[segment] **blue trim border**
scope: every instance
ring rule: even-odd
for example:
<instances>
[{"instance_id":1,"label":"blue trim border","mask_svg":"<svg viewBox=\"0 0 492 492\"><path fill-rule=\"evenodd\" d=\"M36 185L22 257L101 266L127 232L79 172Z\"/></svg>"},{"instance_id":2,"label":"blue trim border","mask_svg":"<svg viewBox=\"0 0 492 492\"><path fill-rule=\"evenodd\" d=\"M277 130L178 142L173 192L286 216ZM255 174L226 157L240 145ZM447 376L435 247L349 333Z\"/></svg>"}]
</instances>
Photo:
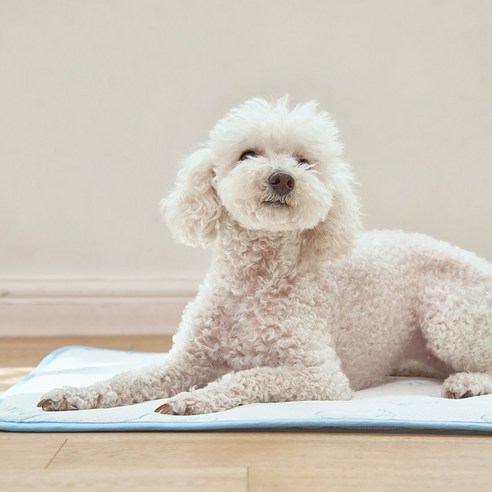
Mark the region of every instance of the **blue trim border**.
<instances>
[{"instance_id":1,"label":"blue trim border","mask_svg":"<svg viewBox=\"0 0 492 492\"><path fill-rule=\"evenodd\" d=\"M378 420L374 419L364 420L326 419L293 419L291 420L234 420L204 421L198 422L194 421L186 422L182 420L178 422L97 422L30 422L0 421L0 431L23 432L135 432L162 431L221 431L244 430L314 430L337 431L394 432L421 432L444 433L492 434L492 423L470 422L411 421L407 420Z\"/></svg>"}]
</instances>

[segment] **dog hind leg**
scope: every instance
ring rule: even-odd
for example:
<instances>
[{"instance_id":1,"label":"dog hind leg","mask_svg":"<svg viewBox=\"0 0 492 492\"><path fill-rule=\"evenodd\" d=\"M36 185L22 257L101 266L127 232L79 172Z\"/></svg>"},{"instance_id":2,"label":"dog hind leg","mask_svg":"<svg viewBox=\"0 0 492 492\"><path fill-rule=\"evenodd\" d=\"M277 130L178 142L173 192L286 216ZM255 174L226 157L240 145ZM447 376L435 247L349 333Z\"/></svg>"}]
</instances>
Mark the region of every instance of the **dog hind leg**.
<instances>
[{"instance_id":1,"label":"dog hind leg","mask_svg":"<svg viewBox=\"0 0 492 492\"><path fill-rule=\"evenodd\" d=\"M458 399L488 394L492 394L492 373L468 372L459 372L450 376L444 381L442 393L446 398Z\"/></svg>"},{"instance_id":2,"label":"dog hind leg","mask_svg":"<svg viewBox=\"0 0 492 492\"><path fill-rule=\"evenodd\" d=\"M480 284L465 288L457 288L449 284L432 293L428 292L422 302L423 307L421 315L421 329L427 343L427 348L437 357L445 363L452 369L451 374L443 383L442 396L449 398L464 398L492 393L492 289L490 285L485 286Z\"/></svg>"}]
</instances>

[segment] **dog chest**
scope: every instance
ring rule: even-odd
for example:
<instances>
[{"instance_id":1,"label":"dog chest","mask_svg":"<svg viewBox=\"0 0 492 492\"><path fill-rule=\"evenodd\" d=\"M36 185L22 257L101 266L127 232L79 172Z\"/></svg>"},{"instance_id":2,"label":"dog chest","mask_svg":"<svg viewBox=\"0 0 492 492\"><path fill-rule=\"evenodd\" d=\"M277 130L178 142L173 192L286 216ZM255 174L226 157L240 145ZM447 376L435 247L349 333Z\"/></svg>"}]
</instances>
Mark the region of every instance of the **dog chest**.
<instances>
[{"instance_id":1,"label":"dog chest","mask_svg":"<svg viewBox=\"0 0 492 492\"><path fill-rule=\"evenodd\" d=\"M234 296L215 296L213 308L206 313L207 318L205 324L208 328L210 342L213 346L212 357L228 365L233 370L241 370L263 365L274 366L287 363L293 359L299 360L303 353L313 353L314 345L323 345L328 342L323 340L326 333L326 320L321 319L317 310L307 300L303 302L299 295L273 296L265 292L260 295L256 293L252 295ZM298 326L301 318L304 326Z\"/></svg>"}]
</instances>

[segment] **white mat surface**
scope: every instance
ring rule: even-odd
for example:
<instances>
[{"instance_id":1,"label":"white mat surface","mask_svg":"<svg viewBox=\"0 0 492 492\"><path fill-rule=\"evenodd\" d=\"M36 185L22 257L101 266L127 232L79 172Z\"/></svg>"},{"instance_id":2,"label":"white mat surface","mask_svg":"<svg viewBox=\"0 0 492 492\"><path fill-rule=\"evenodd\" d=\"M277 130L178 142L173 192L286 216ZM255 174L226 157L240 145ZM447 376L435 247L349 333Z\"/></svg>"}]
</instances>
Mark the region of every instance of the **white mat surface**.
<instances>
[{"instance_id":1,"label":"white mat surface","mask_svg":"<svg viewBox=\"0 0 492 492\"><path fill-rule=\"evenodd\" d=\"M85 386L125 370L144 367L163 359L163 354L131 352L70 346L57 350L46 357L34 371L21 382L11 388L0 397L0 430L34 432L115 431L140 431L244 429L307 429L423 431L492 433L492 395L459 400L448 400L440 397L440 381L425 379L391 378L381 386L357 392L352 401L322 402L318 401L247 405L219 413L199 416L167 416L154 413L154 409L164 400L150 402L119 408L61 412L44 412L36 407L41 395L52 388L66 385Z\"/></svg>"}]
</instances>

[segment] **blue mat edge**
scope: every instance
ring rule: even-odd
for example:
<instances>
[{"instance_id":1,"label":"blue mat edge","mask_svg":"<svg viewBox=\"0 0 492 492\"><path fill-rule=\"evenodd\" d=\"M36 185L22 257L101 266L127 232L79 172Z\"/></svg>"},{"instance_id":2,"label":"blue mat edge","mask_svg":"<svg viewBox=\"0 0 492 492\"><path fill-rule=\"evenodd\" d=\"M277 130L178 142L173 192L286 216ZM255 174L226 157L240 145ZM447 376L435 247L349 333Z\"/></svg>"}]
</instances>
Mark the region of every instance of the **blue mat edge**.
<instances>
[{"instance_id":1,"label":"blue mat edge","mask_svg":"<svg viewBox=\"0 0 492 492\"><path fill-rule=\"evenodd\" d=\"M103 432L189 431L263 430L298 430L354 431L423 432L456 433L492 434L492 423L480 422L457 422L394 420L385 420L375 419L359 420L331 419L322 419L262 420L229 421L225 420L206 422L186 422L182 420L178 422L113 422L73 422L67 423L11 421L0 420L0 431L21 432ZM0 396L0 401L4 400L13 389L17 388L34 377L47 365L65 352L72 349L93 350L102 350L123 353L150 353L143 352L102 348L77 345L70 345L56 349L46 356L27 376L10 388Z\"/></svg>"},{"instance_id":2,"label":"blue mat edge","mask_svg":"<svg viewBox=\"0 0 492 492\"><path fill-rule=\"evenodd\" d=\"M308 419L310 420L246 421L230 421L224 420L212 422L179 422L147 423L141 422L113 423L68 423L0 421L0 431L21 432L136 432L163 431L194 431L271 430L322 430L329 431L404 432L464 433L471 434L485 434L490 435L492 431L492 425L487 423L463 422L411 421L387 420L366 420Z\"/></svg>"}]
</instances>

